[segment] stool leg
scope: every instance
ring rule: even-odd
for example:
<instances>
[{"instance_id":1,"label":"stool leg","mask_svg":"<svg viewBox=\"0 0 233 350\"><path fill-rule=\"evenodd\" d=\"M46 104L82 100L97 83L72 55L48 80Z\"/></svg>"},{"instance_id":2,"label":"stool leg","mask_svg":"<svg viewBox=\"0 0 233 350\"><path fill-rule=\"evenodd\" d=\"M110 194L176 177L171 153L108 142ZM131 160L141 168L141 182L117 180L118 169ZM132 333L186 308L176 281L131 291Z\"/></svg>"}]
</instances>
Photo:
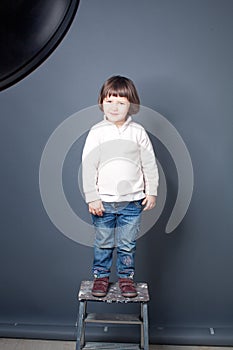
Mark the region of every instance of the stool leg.
<instances>
[{"instance_id":1,"label":"stool leg","mask_svg":"<svg viewBox=\"0 0 233 350\"><path fill-rule=\"evenodd\" d=\"M84 326L85 328L84 321L86 309L86 302L82 301L80 301L79 309L78 324L77 338L76 345L76 350L81 350L84 344Z\"/></svg>"},{"instance_id":2,"label":"stool leg","mask_svg":"<svg viewBox=\"0 0 233 350\"><path fill-rule=\"evenodd\" d=\"M149 350L149 343L148 320L148 310L147 303L142 303L142 307L143 329L144 342L143 347L144 350Z\"/></svg>"},{"instance_id":3,"label":"stool leg","mask_svg":"<svg viewBox=\"0 0 233 350\"><path fill-rule=\"evenodd\" d=\"M140 348L143 349L144 347L144 331L143 316L143 303L140 303L141 313L141 323L142 321L140 328L141 326L141 333Z\"/></svg>"}]
</instances>

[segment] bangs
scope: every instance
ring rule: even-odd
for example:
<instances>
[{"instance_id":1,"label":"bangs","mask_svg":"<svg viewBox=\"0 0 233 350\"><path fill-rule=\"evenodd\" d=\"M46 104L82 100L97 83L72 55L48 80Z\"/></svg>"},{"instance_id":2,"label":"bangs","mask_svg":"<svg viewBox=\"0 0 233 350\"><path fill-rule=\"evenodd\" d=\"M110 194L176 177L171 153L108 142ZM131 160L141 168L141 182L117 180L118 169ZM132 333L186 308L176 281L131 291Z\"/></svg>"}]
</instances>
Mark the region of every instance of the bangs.
<instances>
[{"instance_id":1,"label":"bangs","mask_svg":"<svg viewBox=\"0 0 233 350\"><path fill-rule=\"evenodd\" d=\"M130 100L130 96L129 91L127 87L123 82L123 84L120 82L114 82L116 83L111 86L106 86L106 87L103 92L103 96L104 98L112 96L117 97L125 97L129 100Z\"/></svg>"}]
</instances>

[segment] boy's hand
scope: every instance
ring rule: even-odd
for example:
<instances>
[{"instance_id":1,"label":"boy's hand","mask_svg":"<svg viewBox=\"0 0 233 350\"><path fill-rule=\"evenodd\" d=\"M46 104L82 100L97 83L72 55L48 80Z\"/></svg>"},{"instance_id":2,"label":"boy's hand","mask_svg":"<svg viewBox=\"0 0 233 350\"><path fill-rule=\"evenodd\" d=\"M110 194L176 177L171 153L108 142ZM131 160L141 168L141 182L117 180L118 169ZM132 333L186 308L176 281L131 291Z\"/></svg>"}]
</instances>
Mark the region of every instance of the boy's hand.
<instances>
[{"instance_id":1,"label":"boy's hand","mask_svg":"<svg viewBox=\"0 0 233 350\"><path fill-rule=\"evenodd\" d=\"M91 202L87 205L89 205L89 212L94 215L103 216L103 212L106 210L104 208L101 200L97 200L92 202Z\"/></svg>"},{"instance_id":2,"label":"boy's hand","mask_svg":"<svg viewBox=\"0 0 233 350\"><path fill-rule=\"evenodd\" d=\"M143 205L145 205L145 209L144 207L143 211L150 210L154 208L156 204L156 196L152 195L146 195L146 196L143 201L142 204Z\"/></svg>"}]
</instances>

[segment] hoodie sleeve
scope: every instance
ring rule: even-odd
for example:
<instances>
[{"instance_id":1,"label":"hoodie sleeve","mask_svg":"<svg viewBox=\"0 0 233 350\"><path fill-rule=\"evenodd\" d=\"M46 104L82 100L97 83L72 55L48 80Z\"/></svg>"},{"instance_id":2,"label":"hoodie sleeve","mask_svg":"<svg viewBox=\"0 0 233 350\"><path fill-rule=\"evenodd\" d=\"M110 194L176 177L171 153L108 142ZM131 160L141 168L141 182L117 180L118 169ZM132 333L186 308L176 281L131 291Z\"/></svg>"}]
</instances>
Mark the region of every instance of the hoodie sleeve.
<instances>
[{"instance_id":1,"label":"hoodie sleeve","mask_svg":"<svg viewBox=\"0 0 233 350\"><path fill-rule=\"evenodd\" d=\"M99 142L98 137L95 132L95 131L91 129L86 139L82 155L82 180L84 196L87 203L100 199L99 193L98 192L98 188L97 184L98 180L99 153Z\"/></svg>"},{"instance_id":2,"label":"hoodie sleeve","mask_svg":"<svg viewBox=\"0 0 233 350\"><path fill-rule=\"evenodd\" d=\"M157 196L157 191L159 183L159 177L158 168L154 152L153 147L148 135L145 130L146 129L142 129L141 135L139 143L140 155L141 163L141 167L143 174L144 178L145 194L148 195L152 195Z\"/></svg>"}]
</instances>

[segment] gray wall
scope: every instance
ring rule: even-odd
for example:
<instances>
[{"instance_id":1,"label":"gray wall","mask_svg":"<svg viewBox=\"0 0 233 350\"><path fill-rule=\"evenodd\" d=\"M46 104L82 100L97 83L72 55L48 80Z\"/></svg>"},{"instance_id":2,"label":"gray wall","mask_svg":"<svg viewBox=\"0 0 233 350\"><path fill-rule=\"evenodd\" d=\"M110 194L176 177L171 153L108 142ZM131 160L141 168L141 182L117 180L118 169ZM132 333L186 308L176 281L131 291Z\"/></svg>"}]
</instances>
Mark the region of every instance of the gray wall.
<instances>
[{"instance_id":1,"label":"gray wall","mask_svg":"<svg viewBox=\"0 0 233 350\"><path fill-rule=\"evenodd\" d=\"M177 188L177 174L175 166L167 150L158 141L152 140L157 148L157 155L165 173L168 187L168 194L164 210L159 220L149 232L137 241L137 281L148 281L151 298L149 306L151 342L160 343L233 345L233 287L232 268L233 262L232 197L233 141L232 137L233 33L233 0L154 0L100 1L83 0L70 30L58 48L37 70L16 85L2 92L0 96L1 117L1 223L0 266L1 270L0 293L0 335L74 339L78 304L76 296L81 280L91 278L92 248L70 240L57 229L50 220L43 206L39 189L39 166L42 153L48 138L60 123L77 111L96 104L99 89L105 79L114 74L126 75L134 80L140 94L142 104L159 112L171 122L181 135L190 153L194 170L194 190L191 204L183 221L172 234L165 234L165 228L176 198ZM75 188L76 175L84 140L84 136L76 144L65 165L64 185L67 195L75 210L87 211L85 204ZM128 337L129 332L111 326L106 334L101 327L87 330L91 340L96 334L104 339L114 335L118 340ZM210 328L214 328L216 334L210 335ZM123 305L118 305L116 310L121 310Z\"/></svg>"}]
</instances>

